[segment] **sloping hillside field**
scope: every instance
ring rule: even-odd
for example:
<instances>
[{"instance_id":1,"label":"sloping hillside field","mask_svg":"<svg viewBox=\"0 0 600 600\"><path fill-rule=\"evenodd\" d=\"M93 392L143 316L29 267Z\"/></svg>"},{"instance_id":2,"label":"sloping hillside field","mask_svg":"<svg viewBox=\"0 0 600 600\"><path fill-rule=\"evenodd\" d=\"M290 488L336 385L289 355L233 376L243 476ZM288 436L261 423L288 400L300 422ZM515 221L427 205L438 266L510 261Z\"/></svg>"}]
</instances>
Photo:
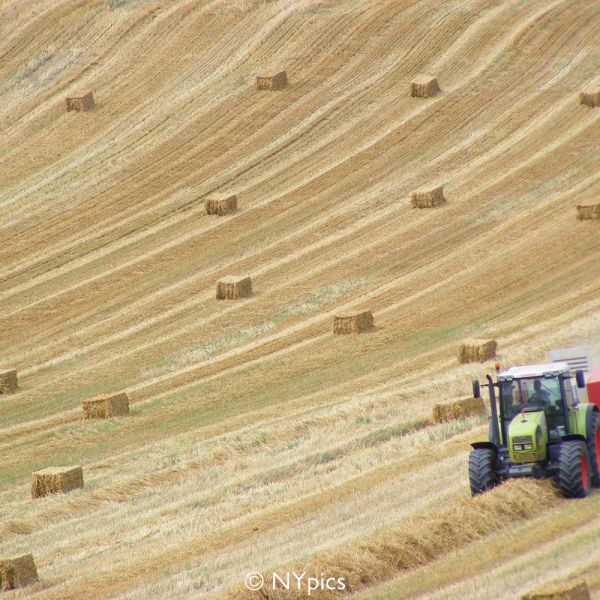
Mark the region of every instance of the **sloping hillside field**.
<instances>
[{"instance_id":1,"label":"sloping hillside field","mask_svg":"<svg viewBox=\"0 0 600 600\"><path fill-rule=\"evenodd\" d=\"M32 554L39 580L4 595L49 600L228 598L356 598L515 599L537 587L578 576L586 581L592 598L600 598L600 490L581 500L563 500L550 481L516 480L471 499L467 467L471 441L487 439L487 417L480 414L440 423L432 421L433 404L469 395L471 379L493 372L495 359L459 365L458 348L466 339L496 340L501 365L544 361L549 348L597 344L600 337L600 219L578 220L576 206L600 204L600 108L580 103L580 92L600 90L600 1L590 0L0 0L0 372L17 369L18 390L0 395L0 580L4 558ZM280 90L257 90L256 77L286 70L288 84ZM367 332L334 335L333 317L372 313L335 322L337 328ZM65 101L92 92L94 107L76 100L68 112ZM214 204L221 215L205 214L205 200L237 199ZM412 192L441 188L415 197L432 208L413 208ZM124 393L115 399L85 404L86 399ZM272 572L291 584L272 586ZM411 83L430 95L411 96Z\"/></svg>"}]
</instances>

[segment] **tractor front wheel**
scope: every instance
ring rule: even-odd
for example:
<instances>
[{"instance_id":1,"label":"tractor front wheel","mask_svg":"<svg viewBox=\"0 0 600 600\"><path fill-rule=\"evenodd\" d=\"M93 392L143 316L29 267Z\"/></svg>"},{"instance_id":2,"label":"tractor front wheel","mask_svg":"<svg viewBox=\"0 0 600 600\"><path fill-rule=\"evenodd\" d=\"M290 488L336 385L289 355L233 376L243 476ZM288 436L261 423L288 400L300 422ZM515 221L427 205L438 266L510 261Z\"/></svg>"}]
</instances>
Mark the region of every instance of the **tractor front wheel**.
<instances>
[{"instance_id":1,"label":"tractor front wheel","mask_svg":"<svg viewBox=\"0 0 600 600\"><path fill-rule=\"evenodd\" d=\"M497 481L495 470L496 460L495 452L491 449L487 448L478 448L471 451L469 458L469 475L471 492L473 496L491 489L496 485Z\"/></svg>"},{"instance_id":2,"label":"tractor front wheel","mask_svg":"<svg viewBox=\"0 0 600 600\"><path fill-rule=\"evenodd\" d=\"M569 498L583 498L589 495L591 484L591 471L590 462L585 442L577 440L571 440L562 442L560 447L559 470L557 479L559 487L564 497Z\"/></svg>"},{"instance_id":3,"label":"tractor front wheel","mask_svg":"<svg viewBox=\"0 0 600 600\"><path fill-rule=\"evenodd\" d=\"M600 414L596 411L588 411L586 422L586 444L591 470L591 479L593 487L600 487Z\"/></svg>"}]
</instances>

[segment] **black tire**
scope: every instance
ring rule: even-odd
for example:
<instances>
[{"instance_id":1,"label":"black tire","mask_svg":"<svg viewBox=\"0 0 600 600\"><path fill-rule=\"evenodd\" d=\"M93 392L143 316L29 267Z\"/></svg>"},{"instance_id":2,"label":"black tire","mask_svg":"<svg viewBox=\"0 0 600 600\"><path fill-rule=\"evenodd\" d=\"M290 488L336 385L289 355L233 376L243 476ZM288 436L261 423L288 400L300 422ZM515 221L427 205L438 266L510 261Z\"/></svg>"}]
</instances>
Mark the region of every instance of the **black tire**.
<instances>
[{"instance_id":1,"label":"black tire","mask_svg":"<svg viewBox=\"0 0 600 600\"><path fill-rule=\"evenodd\" d=\"M600 416L596 410L588 410L586 421L586 444L590 465L591 478L593 487L600 487Z\"/></svg>"},{"instance_id":2,"label":"black tire","mask_svg":"<svg viewBox=\"0 0 600 600\"><path fill-rule=\"evenodd\" d=\"M559 469L557 480L560 489L564 497L569 498L583 498L589 495L591 484L591 472L589 458L585 442L577 440L563 441L560 446Z\"/></svg>"},{"instance_id":3,"label":"black tire","mask_svg":"<svg viewBox=\"0 0 600 600\"><path fill-rule=\"evenodd\" d=\"M496 461L496 456L494 450L487 448L478 448L471 451L469 458L469 476L471 492L473 496L491 489L496 485L497 479L495 471Z\"/></svg>"}]
</instances>

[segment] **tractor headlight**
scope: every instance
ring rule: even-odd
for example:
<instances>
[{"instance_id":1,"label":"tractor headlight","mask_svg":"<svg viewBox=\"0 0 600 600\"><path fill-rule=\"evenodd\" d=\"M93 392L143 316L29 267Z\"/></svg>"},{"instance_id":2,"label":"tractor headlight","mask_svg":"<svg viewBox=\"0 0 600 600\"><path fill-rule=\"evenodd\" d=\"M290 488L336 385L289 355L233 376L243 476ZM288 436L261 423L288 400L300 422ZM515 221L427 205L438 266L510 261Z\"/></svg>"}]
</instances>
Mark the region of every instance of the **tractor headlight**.
<instances>
[{"instance_id":1,"label":"tractor headlight","mask_svg":"<svg viewBox=\"0 0 600 600\"><path fill-rule=\"evenodd\" d=\"M524 444L523 446L523 450L533 450L533 445L531 444Z\"/></svg>"},{"instance_id":2,"label":"tractor headlight","mask_svg":"<svg viewBox=\"0 0 600 600\"><path fill-rule=\"evenodd\" d=\"M523 450L523 445L521 444L513 444L513 450L518 451Z\"/></svg>"}]
</instances>

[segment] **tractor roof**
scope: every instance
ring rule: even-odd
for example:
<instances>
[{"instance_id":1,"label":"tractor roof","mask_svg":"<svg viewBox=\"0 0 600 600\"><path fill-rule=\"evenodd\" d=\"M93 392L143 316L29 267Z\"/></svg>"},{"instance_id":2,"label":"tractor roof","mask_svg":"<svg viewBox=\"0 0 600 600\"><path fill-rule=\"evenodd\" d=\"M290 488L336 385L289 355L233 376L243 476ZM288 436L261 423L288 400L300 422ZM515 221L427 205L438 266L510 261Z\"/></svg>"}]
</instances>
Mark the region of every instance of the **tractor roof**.
<instances>
[{"instance_id":1,"label":"tractor roof","mask_svg":"<svg viewBox=\"0 0 600 600\"><path fill-rule=\"evenodd\" d=\"M503 380L524 378L537 377L542 377L545 375L555 375L567 373L570 371L569 365L565 362L554 362L550 363L512 367L498 374L498 380L502 381Z\"/></svg>"}]
</instances>

